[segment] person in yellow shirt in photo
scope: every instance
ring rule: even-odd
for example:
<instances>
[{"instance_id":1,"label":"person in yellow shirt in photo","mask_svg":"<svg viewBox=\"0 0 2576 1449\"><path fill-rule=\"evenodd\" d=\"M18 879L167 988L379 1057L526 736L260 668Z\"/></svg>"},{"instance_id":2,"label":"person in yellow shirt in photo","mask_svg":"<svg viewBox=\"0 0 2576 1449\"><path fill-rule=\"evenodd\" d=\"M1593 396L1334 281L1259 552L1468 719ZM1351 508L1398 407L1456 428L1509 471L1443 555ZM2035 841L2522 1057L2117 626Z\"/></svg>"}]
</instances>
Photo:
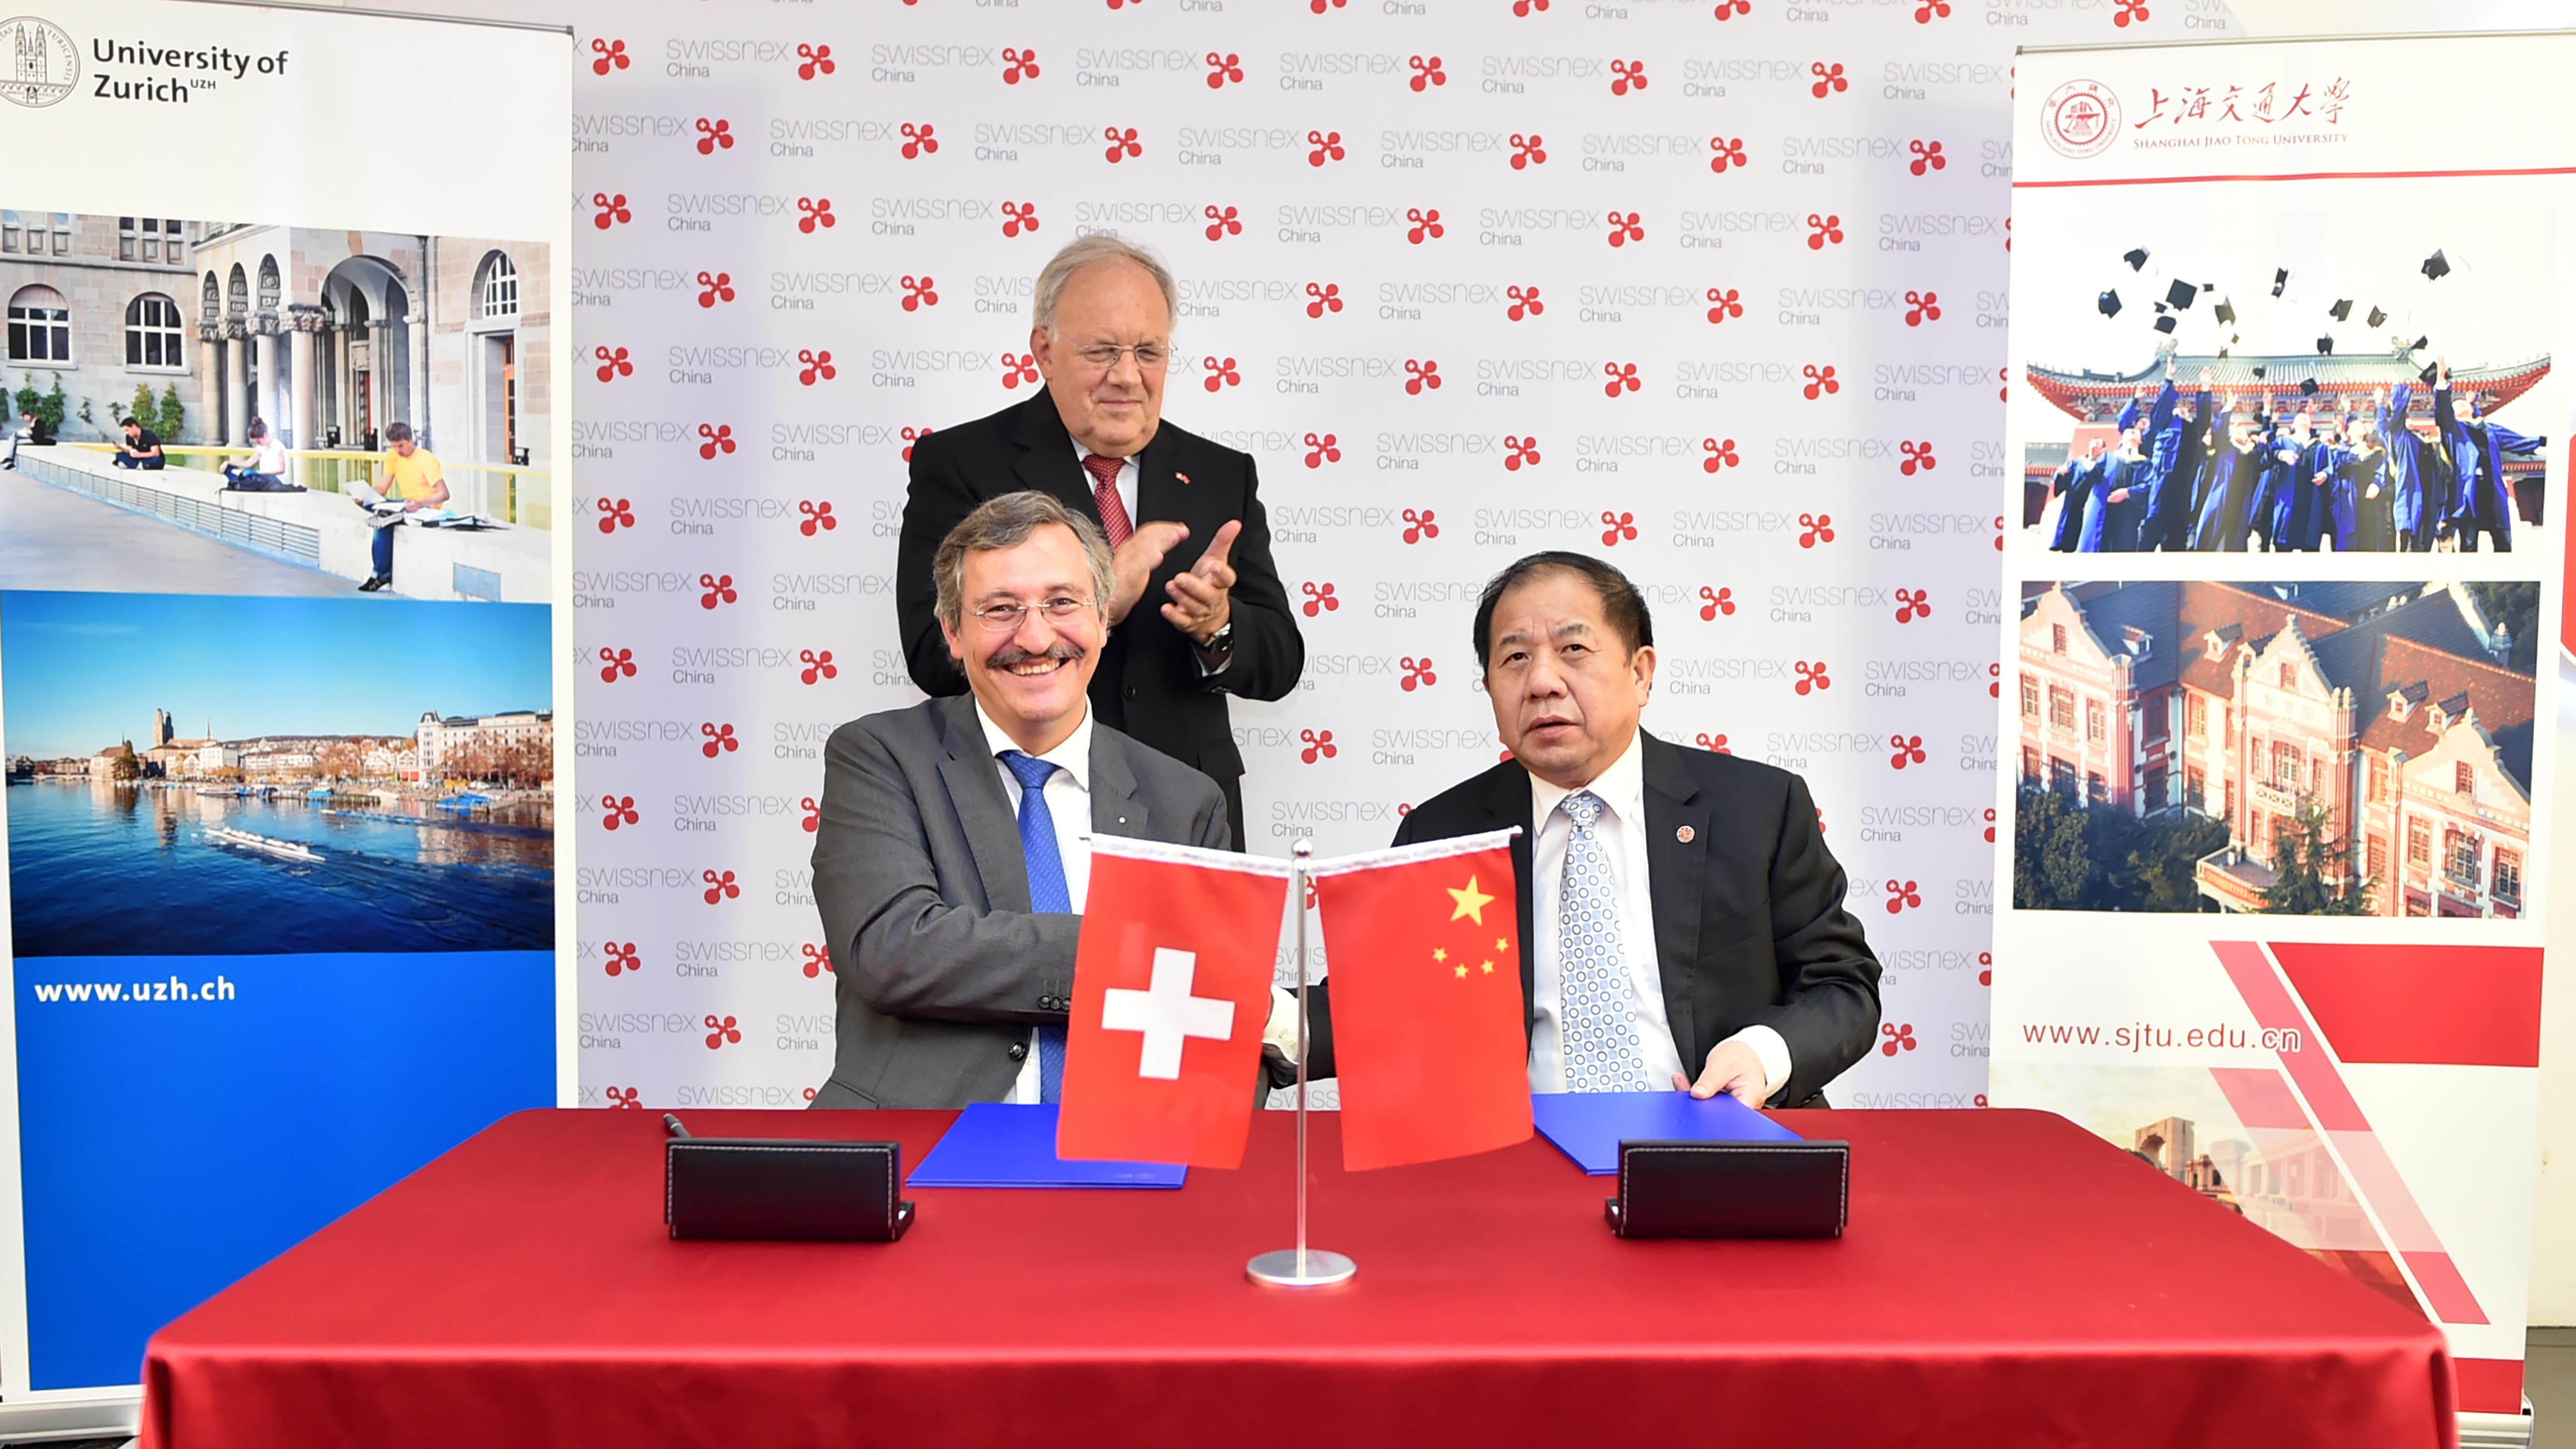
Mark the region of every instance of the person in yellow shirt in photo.
<instances>
[{"instance_id":1,"label":"person in yellow shirt in photo","mask_svg":"<svg viewBox=\"0 0 2576 1449\"><path fill-rule=\"evenodd\" d=\"M373 592L389 588L393 581L393 526L401 522L404 514L443 507L451 497L437 456L419 447L409 424L398 421L388 424L383 433L389 449L381 465L381 503L360 499L361 505L370 509L369 523L376 531L372 546L373 575L359 586L360 591ZM400 504L398 511L381 504Z\"/></svg>"}]
</instances>

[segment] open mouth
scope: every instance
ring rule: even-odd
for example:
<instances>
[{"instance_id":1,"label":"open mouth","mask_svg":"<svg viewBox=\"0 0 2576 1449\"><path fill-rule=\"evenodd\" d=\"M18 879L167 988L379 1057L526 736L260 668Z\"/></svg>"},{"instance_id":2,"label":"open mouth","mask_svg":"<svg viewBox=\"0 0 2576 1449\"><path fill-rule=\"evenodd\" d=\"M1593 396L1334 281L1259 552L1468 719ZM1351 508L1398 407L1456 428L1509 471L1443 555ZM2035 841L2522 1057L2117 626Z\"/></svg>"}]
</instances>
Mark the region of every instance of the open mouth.
<instances>
[{"instance_id":1,"label":"open mouth","mask_svg":"<svg viewBox=\"0 0 2576 1449\"><path fill-rule=\"evenodd\" d=\"M1079 650L1059 648L1042 653L1032 654L1013 649L996 656L989 661L990 668L1017 678L1030 679L1042 678L1064 670L1079 661L1081 654Z\"/></svg>"}]
</instances>

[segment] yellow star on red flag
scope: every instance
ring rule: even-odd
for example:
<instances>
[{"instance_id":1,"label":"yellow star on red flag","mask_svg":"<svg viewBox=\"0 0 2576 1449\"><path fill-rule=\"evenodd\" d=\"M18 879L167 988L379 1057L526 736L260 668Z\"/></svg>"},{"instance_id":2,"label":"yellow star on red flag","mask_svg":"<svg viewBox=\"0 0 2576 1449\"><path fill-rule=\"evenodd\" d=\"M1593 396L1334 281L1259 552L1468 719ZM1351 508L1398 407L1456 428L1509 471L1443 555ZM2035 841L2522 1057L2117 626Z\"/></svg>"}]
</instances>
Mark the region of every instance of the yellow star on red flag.
<instances>
[{"instance_id":1,"label":"yellow star on red flag","mask_svg":"<svg viewBox=\"0 0 2576 1449\"><path fill-rule=\"evenodd\" d=\"M1479 927L1482 923L1481 910L1497 897L1480 891L1478 877L1472 874L1464 888L1446 888L1456 905L1450 920L1472 918Z\"/></svg>"}]
</instances>

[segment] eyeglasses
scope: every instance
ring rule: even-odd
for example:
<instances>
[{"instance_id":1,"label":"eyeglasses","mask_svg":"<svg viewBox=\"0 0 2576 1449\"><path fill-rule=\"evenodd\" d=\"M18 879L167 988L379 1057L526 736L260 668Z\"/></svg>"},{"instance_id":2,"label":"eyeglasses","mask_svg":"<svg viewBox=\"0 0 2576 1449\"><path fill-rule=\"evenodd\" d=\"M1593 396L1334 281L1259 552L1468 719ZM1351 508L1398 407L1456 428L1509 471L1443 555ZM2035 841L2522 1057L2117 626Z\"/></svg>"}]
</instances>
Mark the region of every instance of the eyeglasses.
<instances>
[{"instance_id":1,"label":"eyeglasses","mask_svg":"<svg viewBox=\"0 0 2576 1449\"><path fill-rule=\"evenodd\" d=\"M986 630L996 633L1015 633L1033 609L1047 619L1050 624L1061 624L1080 612L1095 607L1095 601L1058 596L1034 605L1019 603L998 603L967 611L968 616L978 621Z\"/></svg>"},{"instance_id":2,"label":"eyeglasses","mask_svg":"<svg viewBox=\"0 0 2576 1449\"><path fill-rule=\"evenodd\" d=\"M1097 344L1077 349L1075 354L1091 369L1103 372L1114 370L1123 355L1132 352L1140 370L1153 371L1162 369L1168 361L1170 353L1166 345L1148 342L1129 347L1110 344Z\"/></svg>"}]
</instances>

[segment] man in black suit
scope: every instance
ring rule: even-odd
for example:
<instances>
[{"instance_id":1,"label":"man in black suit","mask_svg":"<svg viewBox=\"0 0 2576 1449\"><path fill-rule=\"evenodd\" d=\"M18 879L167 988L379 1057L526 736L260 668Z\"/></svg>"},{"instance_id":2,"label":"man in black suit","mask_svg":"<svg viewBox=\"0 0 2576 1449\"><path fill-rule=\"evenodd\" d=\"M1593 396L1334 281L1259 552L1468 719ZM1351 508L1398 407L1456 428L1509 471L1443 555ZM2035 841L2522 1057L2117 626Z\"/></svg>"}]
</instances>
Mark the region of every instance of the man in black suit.
<instances>
[{"instance_id":1,"label":"man in black suit","mask_svg":"<svg viewBox=\"0 0 2576 1449\"><path fill-rule=\"evenodd\" d=\"M1638 727L1657 664L1645 601L1611 565L1578 553L1546 552L1515 561L1485 587L1474 620L1474 644L1508 760L1414 807L1395 834L1398 845L1520 827L1514 850L1533 1091L1684 1089L1704 1098L1725 1090L1752 1106L1823 1106L1822 1088L1868 1052L1879 1024L1878 967L1857 919L1844 909L1845 875L1825 846L1814 805L1800 777L1769 766L1664 742ZM1329 992L1310 993L1313 1071L1329 1074Z\"/></svg>"},{"instance_id":2,"label":"man in black suit","mask_svg":"<svg viewBox=\"0 0 2576 1449\"><path fill-rule=\"evenodd\" d=\"M1030 346L1046 390L1021 404L916 442L896 568L899 626L912 679L930 696L955 695L966 688L937 623L932 558L940 542L977 504L1023 488L1045 492L1102 526L1113 548L1116 587L1106 606L1111 630L1089 692L1098 720L1218 781L1238 844L1249 837L1240 797L1241 764L1224 695L1276 701L1297 685L1304 648L1273 559L1252 458L1161 421L1176 289L1170 274L1152 255L1111 235L1095 234L1070 243L1041 271L1033 291ZM1202 539L1192 562L1181 545Z\"/></svg>"}]
</instances>

